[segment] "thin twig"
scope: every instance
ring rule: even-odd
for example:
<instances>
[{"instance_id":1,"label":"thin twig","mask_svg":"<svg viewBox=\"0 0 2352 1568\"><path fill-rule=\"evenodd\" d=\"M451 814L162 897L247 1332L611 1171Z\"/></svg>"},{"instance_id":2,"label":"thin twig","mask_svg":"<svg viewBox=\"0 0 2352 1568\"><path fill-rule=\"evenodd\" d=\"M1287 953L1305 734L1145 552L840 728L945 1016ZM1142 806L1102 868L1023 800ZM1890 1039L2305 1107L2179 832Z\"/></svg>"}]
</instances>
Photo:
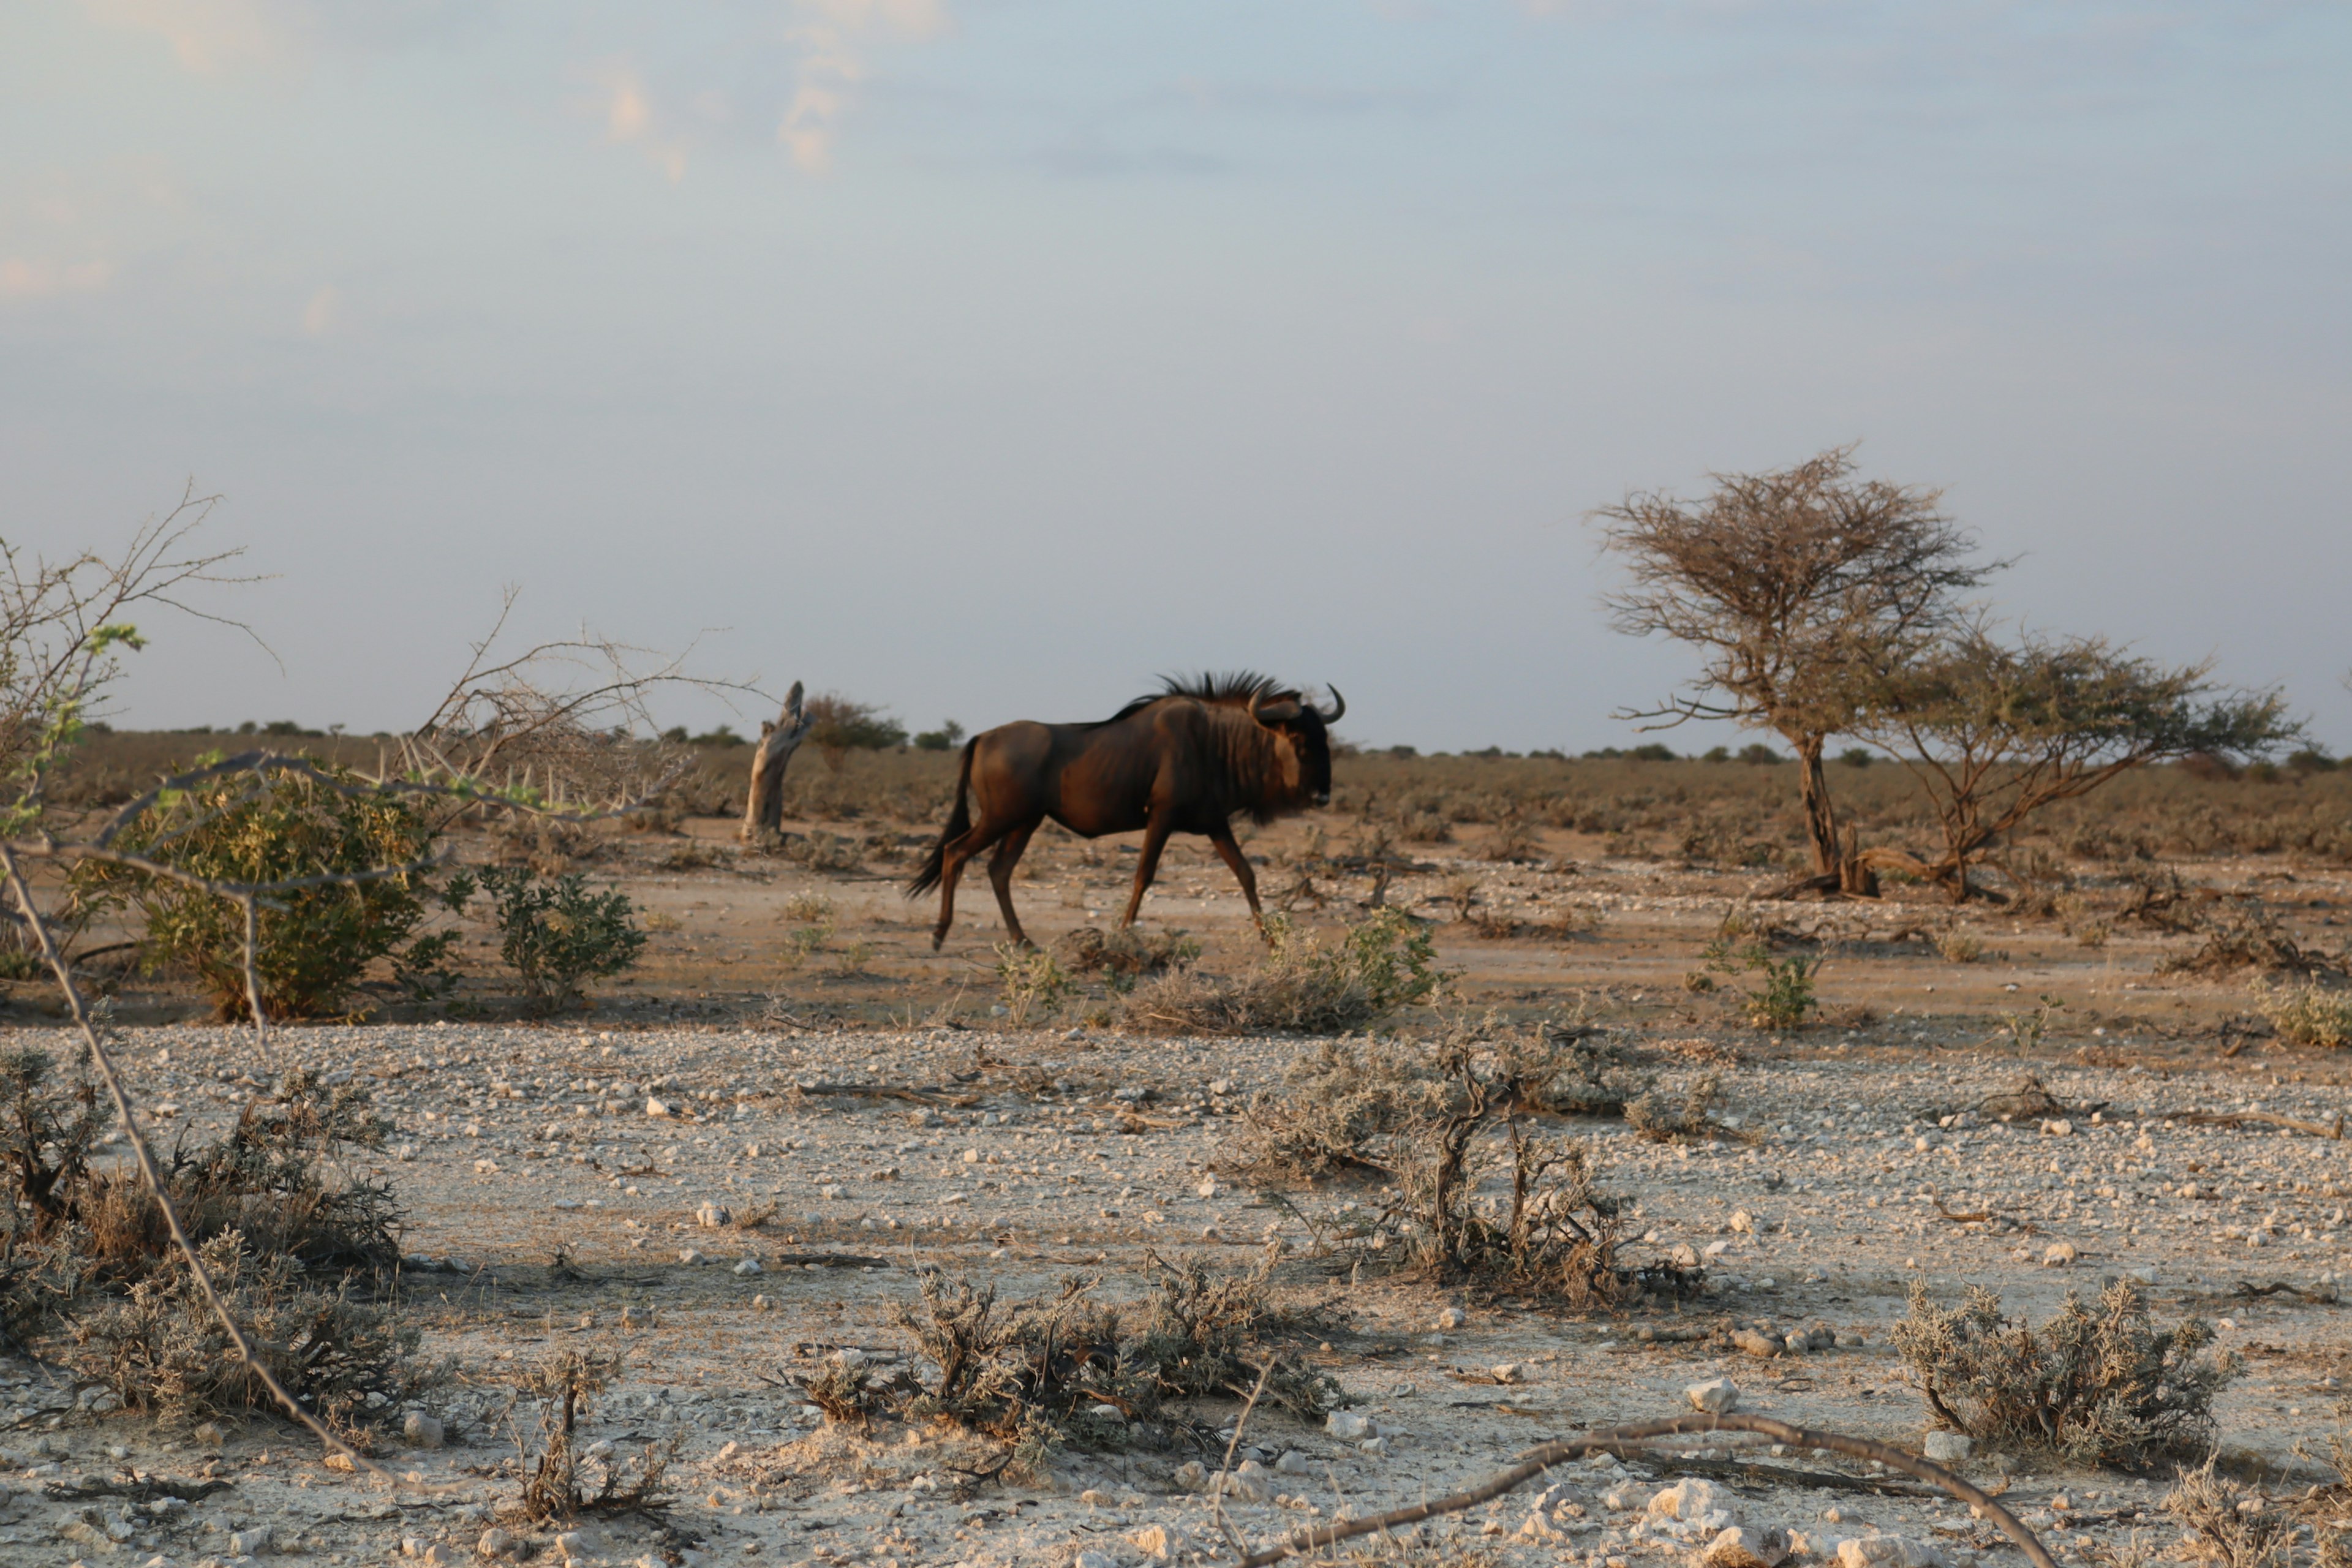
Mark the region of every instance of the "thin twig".
<instances>
[{"instance_id":1,"label":"thin twig","mask_svg":"<svg viewBox=\"0 0 2352 1568\"><path fill-rule=\"evenodd\" d=\"M1236 1421L1218 1473L1211 1481L1213 1519L1236 1552L1246 1552L1246 1545L1226 1519L1223 1506L1224 1480L1232 1472L1233 1458L1255 1406L1267 1384L1279 1357L1269 1356Z\"/></svg>"},{"instance_id":2,"label":"thin twig","mask_svg":"<svg viewBox=\"0 0 2352 1568\"><path fill-rule=\"evenodd\" d=\"M1785 1445L1873 1460L1926 1480L1978 1509L2020 1548L2036 1568L2057 1568L2038 1537L1990 1495L1945 1468L1888 1445L1840 1434L1811 1430L1763 1416L1734 1413L1676 1417L1605 1429L1546 1444L1525 1453L1516 1466L1467 1490L1380 1515L1298 1531L1274 1546L1241 1556L1236 1568L1261 1568L1361 1535L1382 1532L1471 1508L1510 1491L1557 1466L1597 1451L1622 1451L1622 1447L1685 1434L1732 1431L1758 1432Z\"/></svg>"}]
</instances>

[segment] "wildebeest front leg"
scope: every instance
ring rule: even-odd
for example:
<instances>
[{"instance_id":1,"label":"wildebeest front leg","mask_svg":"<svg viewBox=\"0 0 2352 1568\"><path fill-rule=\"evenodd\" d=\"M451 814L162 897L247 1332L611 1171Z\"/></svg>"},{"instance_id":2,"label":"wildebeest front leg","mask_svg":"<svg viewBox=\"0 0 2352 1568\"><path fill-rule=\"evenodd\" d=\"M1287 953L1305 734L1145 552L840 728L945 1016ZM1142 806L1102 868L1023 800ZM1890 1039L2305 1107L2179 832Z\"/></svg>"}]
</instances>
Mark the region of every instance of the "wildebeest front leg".
<instances>
[{"instance_id":1,"label":"wildebeest front leg","mask_svg":"<svg viewBox=\"0 0 2352 1568\"><path fill-rule=\"evenodd\" d=\"M1012 875L1039 823L1033 821L1013 830L1002 840L991 859L989 875L1010 938L1017 946L1030 945L1015 912L1011 893Z\"/></svg>"},{"instance_id":2,"label":"wildebeest front leg","mask_svg":"<svg viewBox=\"0 0 2352 1568\"><path fill-rule=\"evenodd\" d=\"M1254 870L1228 826L1224 831L1212 835L1212 841L1220 856L1234 874L1251 910L1254 920L1262 936L1266 934Z\"/></svg>"},{"instance_id":3,"label":"wildebeest front leg","mask_svg":"<svg viewBox=\"0 0 2352 1568\"><path fill-rule=\"evenodd\" d=\"M1130 898L1119 924L1121 928L1131 926L1136 920L1144 893L1153 881L1160 858L1172 826L1167 819L1155 816L1147 825Z\"/></svg>"}]
</instances>

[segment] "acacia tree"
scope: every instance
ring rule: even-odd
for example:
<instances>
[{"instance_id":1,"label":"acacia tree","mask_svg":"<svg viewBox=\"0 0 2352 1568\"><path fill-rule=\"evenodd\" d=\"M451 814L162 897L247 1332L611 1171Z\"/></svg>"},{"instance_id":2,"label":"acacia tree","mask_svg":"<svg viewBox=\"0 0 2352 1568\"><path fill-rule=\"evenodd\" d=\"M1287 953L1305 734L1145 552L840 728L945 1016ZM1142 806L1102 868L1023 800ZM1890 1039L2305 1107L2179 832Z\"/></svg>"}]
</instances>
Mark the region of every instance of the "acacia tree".
<instances>
[{"instance_id":1,"label":"acacia tree","mask_svg":"<svg viewBox=\"0 0 2352 1568\"><path fill-rule=\"evenodd\" d=\"M1657 730L1694 720L1727 720L1780 733L1796 752L1806 827L1817 879L1834 888L1841 866L1838 824L1822 763L1826 742L1851 726L1863 693L1886 670L1900 668L1957 619L1959 597L2008 563L1972 561L1975 540L1939 509L1940 492L1857 478L1851 446L1832 448L1791 468L1757 474L1713 474L1713 492L1698 501L1639 491L1591 514L1631 574L1632 585L1605 598L1619 630L1636 636L1661 634L1703 649L1702 674L1689 688L1652 708L1622 713Z\"/></svg>"},{"instance_id":2,"label":"acacia tree","mask_svg":"<svg viewBox=\"0 0 2352 1568\"><path fill-rule=\"evenodd\" d=\"M2129 654L2104 639L2021 635L2011 642L1979 620L1959 627L1920 658L1884 677L1847 729L1895 756L1921 785L1936 811L1945 847L1933 862L1880 848L1870 853L1874 864L1899 865L1945 887L1957 903L1969 896L1968 870L2035 812L2055 801L2080 796L2134 767L2200 754L2238 762L2263 755L2301 734L2278 692L2222 689L2210 681L2211 661L2171 668Z\"/></svg>"}]
</instances>

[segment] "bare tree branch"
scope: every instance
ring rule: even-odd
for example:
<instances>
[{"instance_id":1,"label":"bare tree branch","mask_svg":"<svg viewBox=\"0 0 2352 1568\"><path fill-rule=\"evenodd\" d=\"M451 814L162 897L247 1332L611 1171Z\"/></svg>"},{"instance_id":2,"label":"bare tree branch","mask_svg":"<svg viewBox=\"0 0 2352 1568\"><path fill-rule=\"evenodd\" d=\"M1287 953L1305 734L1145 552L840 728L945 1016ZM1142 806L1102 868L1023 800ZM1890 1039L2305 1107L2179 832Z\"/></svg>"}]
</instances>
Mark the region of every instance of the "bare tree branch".
<instances>
[{"instance_id":1,"label":"bare tree branch","mask_svg":"<svg viewBox=\"0 0 2352 1568\"><path fill-rule=\"evenodd\" d=\"M1764 1416L1732 1413L1676 1417L1610 1428L1546 1444L1525 1453L1514 1467L1467 1490L1366 1519L1344 1521L1296 1532L1276 1545L1241 1556L1236 1568L1261 1568L1360 1536L1387 1532L1433 1518L1461 1511L1507 1493L1554 1467L1594 1452L1622 1452L1625 1447L1667 1436L1722 1431L1753 1432L1788 1446L1875 1461L1934 1485L1980 1510L2011 1539L2037 1568L2056 1568L2055 1563L2035 1534L1989 1494L1945 1468L1888 1445L1834 1433L1806 1429Z\"/></svg>"}]
</instances>

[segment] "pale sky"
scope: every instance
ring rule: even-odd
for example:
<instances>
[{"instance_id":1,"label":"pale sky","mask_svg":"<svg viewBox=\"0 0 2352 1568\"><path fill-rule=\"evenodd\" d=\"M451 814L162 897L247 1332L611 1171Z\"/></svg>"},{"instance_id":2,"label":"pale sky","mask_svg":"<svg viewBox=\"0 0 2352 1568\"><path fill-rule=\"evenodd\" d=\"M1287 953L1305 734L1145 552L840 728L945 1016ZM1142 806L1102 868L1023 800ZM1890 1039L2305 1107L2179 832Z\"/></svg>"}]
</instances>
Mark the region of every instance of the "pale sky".
<instances>
[{"instance_id":1,"label":"pale sky","mask_svg":"<svg viewBox=\"0 0 2352 1568\"><path fill-rule=\"evenodd\" d=\"M285 717L367 730L415 724L513 582L526 629L700 646L707 668L884 702L914 726L1098 717L1166 669L1249 665L1346 690L1351 737L1436 749L1624 744L1611 709L1659 696L1693 661L1612 634L1595 601L1610 580L1582 515L1633 488L1682 489L1858 439L1868 474L1935 486L1996 552L2023 554L1998 602L2048 631L2101 632L2249 684L2280 683L2336 750L2352 749L2352 9L2337 4L1289 0L1104 5L1067 0L0 0L0 536L47 552L112 544L194 480L228 497L210 532L275 580L220 595L284 661L200 624L152 618L118 722L165 726ZM681 701L665 718L746 728L761 714Z\"/></svg>"}]
</instances>

